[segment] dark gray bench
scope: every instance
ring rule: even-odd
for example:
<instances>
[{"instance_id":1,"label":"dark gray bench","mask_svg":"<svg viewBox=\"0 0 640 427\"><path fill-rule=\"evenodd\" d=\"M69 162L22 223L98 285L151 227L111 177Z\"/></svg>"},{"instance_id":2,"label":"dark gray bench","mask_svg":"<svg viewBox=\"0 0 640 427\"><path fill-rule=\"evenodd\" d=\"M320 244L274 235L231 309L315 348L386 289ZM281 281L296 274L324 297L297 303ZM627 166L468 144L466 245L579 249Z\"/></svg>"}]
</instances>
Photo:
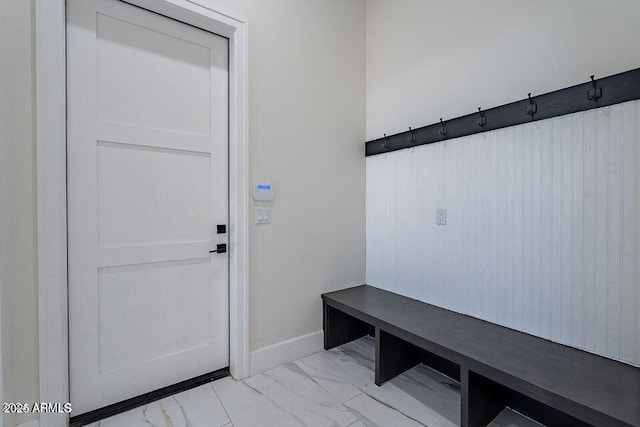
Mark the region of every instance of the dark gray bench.
<instances>
[{"instance_id":1,"label":"dark gray bench","mask_svg":"<svg viewBox=\"0 0 640 427\"><path fill-rule=\"evenodd\" d=\"M379 385L420 363L424 363L459 381L461 385L461 422L463 427L486 426L506 405L548 426L640 426L640 369L632 366L441 308L367 285L363 285L322 295L324 312L324 346L327 350L367 335L374 336L376 342L375 383Z\"/></svg>"}]
</instances>

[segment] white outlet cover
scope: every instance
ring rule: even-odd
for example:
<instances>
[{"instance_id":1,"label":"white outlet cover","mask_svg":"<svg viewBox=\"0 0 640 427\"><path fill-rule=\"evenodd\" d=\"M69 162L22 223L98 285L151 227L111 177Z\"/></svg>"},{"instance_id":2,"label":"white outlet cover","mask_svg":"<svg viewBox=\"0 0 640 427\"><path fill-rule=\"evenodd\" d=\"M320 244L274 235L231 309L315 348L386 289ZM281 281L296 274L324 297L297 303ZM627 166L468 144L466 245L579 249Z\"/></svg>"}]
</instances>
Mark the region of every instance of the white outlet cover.
<instances>
[{"instance_id":1,"label":"white outlet cover","mask_svg":"<svg viewBox=\"0 0 640 427\"><path fill-rule=\"evenodd\" d=\"M442 208L436 210L436 225L446 225L446 222L447 210Z\"/></svg>"},{"instance_id":2,"label":"white outlet cover","mask_svg":"<svg viewBox=\"0 0 640 427\"><path fill-rule=\"evenodd\" d=\"M271 222L271 208L269 207L256 207L255 210L255 224L270 224Z\"/></svg>"}]
</instances>

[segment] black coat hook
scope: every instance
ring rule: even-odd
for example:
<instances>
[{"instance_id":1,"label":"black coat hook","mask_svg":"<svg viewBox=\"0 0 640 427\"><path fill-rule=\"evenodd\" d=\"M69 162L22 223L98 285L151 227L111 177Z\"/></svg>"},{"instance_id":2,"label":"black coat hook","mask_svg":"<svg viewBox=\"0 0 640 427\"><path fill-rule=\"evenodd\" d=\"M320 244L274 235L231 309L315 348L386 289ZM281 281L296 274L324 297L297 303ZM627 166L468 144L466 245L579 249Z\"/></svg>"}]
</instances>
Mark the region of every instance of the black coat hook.
<instances>
[{"instance_id":1,"label":"black coat hook","mask_svg":"<svg viewBox=\"0 0 640 427\"><path fill-rule=\"evenodd\" d=\"M478 110L480 117L477 123L480 127L482 127L486 125L486 118L484 114L481 110L481 107L478 107Z\"/></svg>"},{"instance_id":2,"label":"black coat hook","mask_svg":"<svg viewBox=\"0 0 640 427\"><path fill-rule=\"evenodd\" d=\"M390 143L386 133L384 135L384 141L382 145L384 149L390 149Z\"/></svg>"},{"instance_id":3,"label":"black coat hook","mask_svg":"<svg viewBox=\"0 0 640 427\"><path fill-rule=\"evenodd\" d=\"M531 93L528 93L528 96L529 104L526 109L526 114L532 116L537 112L537 104L533 101L531 97Z\"/></svg>"},{"instance_id":4,"label":"black coat hook","mask_svg":"<svg viewBox=\"0 0 640 427\"><path fill-rule=\"evenodd\" d=\"M414 144L416 141L415 133L413 129L410 127L409 126L410 137L407 138L407 140L410 144Z\"/></svg>"},{"instance_id":5,"label":"black coat hook","mask_svg":"<svg viewBox=\"0 0 640 427\"><path fill-rule=\"evenodd\" d=\"M439 134L443 136L446 136L447 132L447 128L446 123L444 123L442 118L440 118L441 130L439 130Z\"/></svg>"},{"instance_id":6,"label":"black coat hook","mask_svg":"<svg viewBox=\"0 0 640 427\"><path fill-rule=\"evenodd\" d=\"M588 100L596 101L598 99L602 97L602 88L597 87L596 85L595 78L594 80L595 75L591 75L592 88L588 90Z\"/></svg>"}]
</instances>

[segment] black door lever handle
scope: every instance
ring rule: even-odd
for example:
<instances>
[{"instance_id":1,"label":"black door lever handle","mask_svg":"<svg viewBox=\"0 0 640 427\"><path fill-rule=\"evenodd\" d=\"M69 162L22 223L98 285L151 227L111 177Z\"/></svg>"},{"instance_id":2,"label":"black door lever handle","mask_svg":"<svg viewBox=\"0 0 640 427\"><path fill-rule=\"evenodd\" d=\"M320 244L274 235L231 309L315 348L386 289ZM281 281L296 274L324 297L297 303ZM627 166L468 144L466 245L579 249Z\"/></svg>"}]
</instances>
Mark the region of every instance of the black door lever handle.
<instances>
[{"instance_id":1,"label":"black door lever handle","mask_svg":"<svg viewBox=\"0 0 640 427\"><path fill-rule=\"evenodd\" d=\"M225 244L218 244L216 250L209 251L210 255L212 253L226 253L227 251L227 245Z\"/></svg>"}]
</instances>

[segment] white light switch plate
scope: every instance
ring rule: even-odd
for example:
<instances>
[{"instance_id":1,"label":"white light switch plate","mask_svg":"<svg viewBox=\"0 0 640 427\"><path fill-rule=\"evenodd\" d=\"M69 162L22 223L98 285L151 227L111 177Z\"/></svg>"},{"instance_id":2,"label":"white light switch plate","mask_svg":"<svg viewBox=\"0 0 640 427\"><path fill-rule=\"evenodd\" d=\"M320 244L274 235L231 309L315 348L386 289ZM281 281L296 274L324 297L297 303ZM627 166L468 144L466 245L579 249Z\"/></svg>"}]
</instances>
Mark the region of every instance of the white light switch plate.
<instances>
[{"instance_id":1,"label":"white light switch plate","mask_svg":"<svg viewBox=\"0 0 640 427\"><path fill-rule=\"evenodd\" d=\"M255 224L270 224L271 222L271 208L269 207L256 207L255 210Z\"/></svg>"},{"instance_id":2,"label":"white light switch plate","mask_svg":"<svg viewBox=\"0 0 640 427\"><path fill-rule=\"evenodd\" d=\"M437 209L436 212L436 225L446 225L446 221L447 211L446 209Z\"/></svg>"}]
</instances>

